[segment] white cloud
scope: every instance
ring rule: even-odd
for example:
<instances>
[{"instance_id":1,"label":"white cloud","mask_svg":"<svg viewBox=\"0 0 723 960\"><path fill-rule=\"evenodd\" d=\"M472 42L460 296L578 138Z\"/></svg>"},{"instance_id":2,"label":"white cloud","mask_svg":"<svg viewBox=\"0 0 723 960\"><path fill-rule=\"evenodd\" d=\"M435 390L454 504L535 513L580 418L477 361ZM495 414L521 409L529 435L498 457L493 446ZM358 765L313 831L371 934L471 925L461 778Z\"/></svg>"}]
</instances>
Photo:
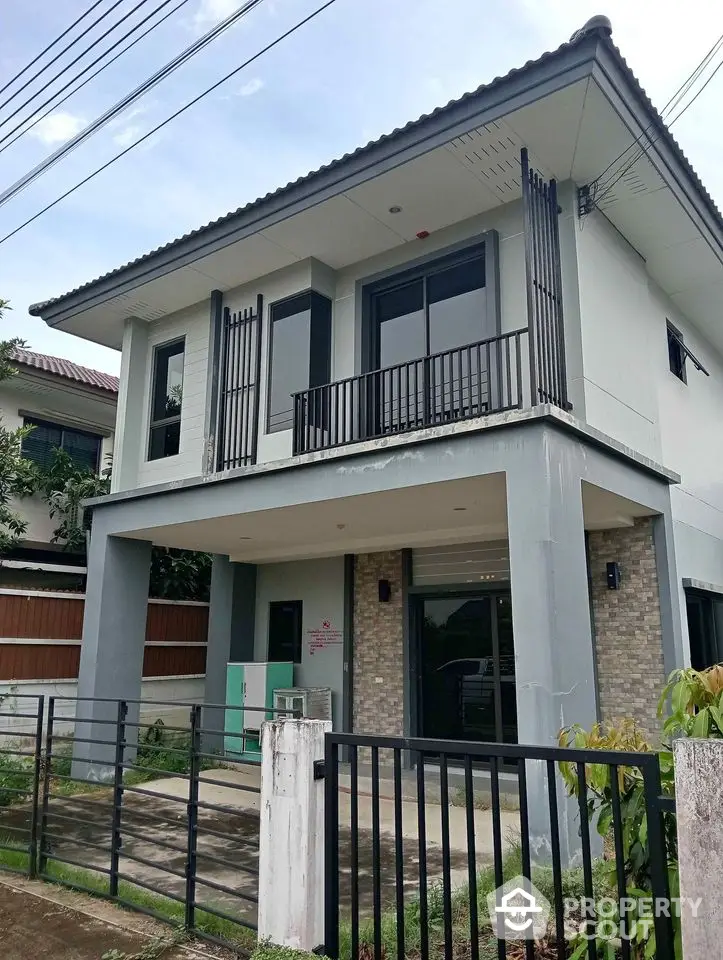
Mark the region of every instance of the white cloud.
<instances>
[{"instance_id":1,"label":"white cloud","mask_svg":"<svg viewBox=\"0 0 723 960\"><path fill-rule=\"evenodd\" d=\"M32 135L47 145L55 145L69 140L83 129L85 122L83 118L67 112L60 111L49 115L39 122L31 131Z\"/></svg>"},{"instance_id":2,"label":"white cloud","mask_svg":"<svg viewBox=\"0 0 723 960\"><path fill-rule=\"evenodd\" d=\"M231 15L241 6L240 0L200 0L199 6L193 18L194 25L198 28L206 28L212 26Z\"/></svg>"},{"instance_id":3,"label":"white cloud","mask_svg":"<svg viewBox=\"0 0 723 960\"><path fill-rule=\"evenodd\" d=\"M142 133L142 129L140 126L131 124L123 129L117 134L113 138L115 144L124 148L131 145Z\"/></svg>"},{"instance_id":4,"label":"white cloud","mask_svg":"<svg viewBox=\"0 0 723 960\"><path fill-rule=\"evenodd\" d=\"M244 97L251 96L260 91L264 85L264 81L257 77L250 80L239 88L236 95Z\"/></svg>"}]
</instances>

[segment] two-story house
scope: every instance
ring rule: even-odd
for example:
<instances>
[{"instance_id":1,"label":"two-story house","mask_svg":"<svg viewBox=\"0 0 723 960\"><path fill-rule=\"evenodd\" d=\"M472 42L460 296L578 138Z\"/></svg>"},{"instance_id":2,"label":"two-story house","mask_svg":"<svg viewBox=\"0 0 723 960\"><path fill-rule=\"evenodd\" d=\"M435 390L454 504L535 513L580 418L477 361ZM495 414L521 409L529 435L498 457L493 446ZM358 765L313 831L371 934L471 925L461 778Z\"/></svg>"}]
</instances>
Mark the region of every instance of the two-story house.
<instances>
[{"instance_id":1,"label":"two-story house","mask_svg":"<svg viewBox=\"0 0 723 960\"><path fill-rule=\"evenodd\" d=\"M65 451L78 468L100 472L107 467L112 453L119 379L111 375L59 358L24 349L16 349L14 356L15 376L0 385L0 415L8 430L31 425L33 429L23 442L22 455L42 469L51 466L56 448ZM50 517L47 503L38 494L15 502L14 506L28 524L22 543L0 565L0 584L20 586L64 587L76 589L84 583L85 555L67 551L53 536L60 519Z\"/></svg>"},{"instance_id":2,"label":"two-story house","mask_svg":"<svg viewBox=\"0 0 723 960\"><path fill-rule=\"evenodd\" d=\"M631 713L653 734L656 697L669 669L716 656L714 620L723 591L723 505L719 413L723 406L723 221L709 195L612 41L606 18L596 18L560 47L334 162L31 311L56 328L123 351L112 494L95 503L79 690L86 697L139 696L150 544L190 548L215 553L207 662L207 702L222 702L227 660L294 660L297 685L332 687L336 728L368 732L552 743L562 725ZM85 708L89 718L105 715L98 704Z\"/></svg>"}]
</instances>

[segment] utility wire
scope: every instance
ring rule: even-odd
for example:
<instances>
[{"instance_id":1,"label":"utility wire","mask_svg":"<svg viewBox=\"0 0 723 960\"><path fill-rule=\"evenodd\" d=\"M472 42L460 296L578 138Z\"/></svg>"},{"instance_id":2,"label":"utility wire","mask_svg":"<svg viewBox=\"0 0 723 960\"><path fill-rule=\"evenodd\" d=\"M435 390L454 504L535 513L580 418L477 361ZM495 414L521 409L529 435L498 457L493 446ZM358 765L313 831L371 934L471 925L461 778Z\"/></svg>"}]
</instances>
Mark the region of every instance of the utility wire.
<instances>
[{"instance_id":1,"label":"utility wire","mask_svg":"<svg viewBox=\"0 0 723 960\"><path fill-rule=\"evenodd\" d=\"M723 33L705 55L698 65L674 93L661 111L661 118L665 118L666 112L676 106L705 68L723 43ZM628 153L641 143L655 124L651 123L642 134L631 143L615 158L605 168L594 180L598 189L604 189L603 176Z\"/></svg>"},{"instance_id":2,"label":"utility wire","mask_svg":"<svg viewBox=\"0 0 723 960\"><path fill-rule=\"evenodd\" d=\"M82 130L0 194L0 207L19 193L40 176L122 112L129 106L185 63L262 2L264 0L248 0L245 4L232 14L186 48L179 54Z\"/></svg>"},{"instance_id":3,"label":"utility wire","mask_svg":"<svg viewBox=\"0 0 723 960\"><path fill-rule=\"evenodd\" d=\"M0 139L0 153L10 147L46 117L102 72L153 30L169 18L190 0L181 0L159 20L152 24L122 50L104 63L92 74L58 101L52 102L70 86L102 60L171 1L164 0L161 4L82 70L65 85L58 90ZM52 104L44 113L37 115L47 104ZM19 129L30 120L33 122L21 130ZM12 137L19 130L18 135Z\"/></svg>"},{"instance_id":4,"label":"utility wire","mask_svg":"<svg viewBox=\"0 0 723 960\"><path fill-rule=\"evenodd\" d=\"M80 60L101 41L120 26L125 21L141 7L150 1L148 0L140 0L134 7L97 38L87 47L73 60L59 71L52 79L46 82L46 87L53 83L58 79ZM18 114L26 106L41 95L41 91L37 91L26 100L10 114L0 122L0 128ZM112 9L124 0L117 0Z\"/></svg>"},{"instance_id":5,"label":"utility wire","mask_svg":"<svg viewBox=\"0 0 723 960\"><path fill-rule=\"evenodd\" d=\"M0 109L2 109L18 96L51 66L56 62L81 39L85 36L99 23L121 4L125 0L117 0L107 11L102 14L88 27L67 45L51 60L40 69L28 80L24 84L21 88L0 104ZM45 87L57 79L57 75L53 80L45 82ZM79 57L64 69L64 70L73 65ZM87 48L80 56L82 57L90 48ZM38 96L37 92L34 96Z\"/></svg>"},{"instance_id":6,"label":"utility wire","mask_svg":"<svg viewBox=\"0 0 723 960\"><path fill-rule=\"evenodd\" d=\"M651 140L647 147L642 147L638 152L623 168L608 184L600 195L596 200L597 204L601 203L617 184L660 138L660 134ZM717 74L723 65L723 58L718 64L710 75L693 96L670 121L667 125L669 129L682 117L698 98Z\"/></svg>"},{"instance_id":7,"label":"utility wire","mask_svg":"<svg viewBox=\"0 0 723 960\"><path fill-rule=\"evenodd\" d=\"M114 163L216 89L309 22L313 20L325 10L334 4L337 0L327 0L323 4L248 59L228 73L149 131L132 144L120 152L57 198L0 239L0 244L5 242L76 191L109 167Z\"/></svg>"},{"instance_id":8,"label":"utility wire","mask_svg":"<svg viewBox=\"0 0 723 960\"><path fill-rule=\"evenodd\" d=\"M95 0L97 1L49 44L24 67L2 87L0 87L0 93L2 93L25 73L58 43L98 6L104 1L102 0Z\"/></svg>"}]
</instances>

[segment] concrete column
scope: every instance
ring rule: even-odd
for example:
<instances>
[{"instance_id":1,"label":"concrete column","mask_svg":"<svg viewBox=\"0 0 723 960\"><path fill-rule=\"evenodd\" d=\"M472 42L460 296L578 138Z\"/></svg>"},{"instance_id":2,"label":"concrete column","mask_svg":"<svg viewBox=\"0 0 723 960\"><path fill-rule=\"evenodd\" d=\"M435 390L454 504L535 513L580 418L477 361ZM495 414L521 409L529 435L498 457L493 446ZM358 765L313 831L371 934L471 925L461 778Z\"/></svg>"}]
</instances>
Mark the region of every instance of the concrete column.
<instances>
[{"instance_id":1,"label":"concrete column","mask_svg":"<svg viewBox=\"0 0 723 960\"><path fill-rule=\"evenodd\" d=\"M256 565L232 563L227 556L216 555L213 560L210 595L206 673L204 700L205 704L224 704L226 700L226 675L228 662L240 662L253 660L255 620ZM222 730L224 726L224 711L205 708L203 712L202 727L212 730ZM221 750L223 746L222 734L209 734L204 736L204 749L211 751Z\"/></svg>"},{"instance_id":2,"label":"concrete column","mask_svg":"<svg viewBox=\"0 0 723 960\"><path fill-rule=\"evenodd\" d=\"M723 820L720 813L723 808L723 742L719 740L676 739L674 743L676 803L683 954L685 960L705 960L720 955L723 938L723 886L720 881L723 871Z\"/></svg>"},{"instance_id":3,"label":"concrete column","mask_svg":"<svg viewBox=\"0 0 723 960\"><path fill-rule=\"evenodd\" d=\"M99 698L92 701L79 699L76 714L76 736L100 741L114 739L114 728L98 721L117 719L117 705L112 702L102 702L103 698L136 700L140 698L146 626L151 547L151 542L107 536L98 523L92 530L88 555L88 570L78 688L78 698ZM109 745L78 743L74 749L73 775L95 780L112 778L115 747ZM136 722L139 714L138 704L129 707L128 721ZM137 728L128 727L126 740L133 742L137 736Z\"/></svg>"},{"instance_id":4,"label":"concrete column","mask_svg":"<svg viewBox=\"0 0 723 960\"><path fill-rule=\"evenodd\" d=\"M507 501L516 674L518 742L555 746L560 728L577 721L588 728L597 718L593 651L583 517L581 482L575 459L551 450L549 435L543 434L520 447L521 456L515 468L507 472ZM549 856L549 822L547 785L544 763L527 762L532 851L540 860ZM560 785L558 792L562 862L573 862L579 847L577 803L568 802Z\"/></svg>"},{"instance_id":5,"label":"concrete column","mask_svg":"<svg viewBox=\"0 0 723 960\"><path fill-rule=\"evenodd\" d=\"M672 670L685 666L688 660L685 653L684 632L682 617L686 609L683 592L681 604L681 581L678 579L672 514L669 505L665 512L653 519L653 533L659 589L663 658L666 677Z\"/></svg>"},{"instance_id":6,"label":"concrete column","mask_svg":"<svg viewBox=\"0 0 723 960\"><path fill-rule=\"evenodd\" d=\"M150 377L148 335L148 322L131 317L125 324L123 338L120 381L114 441L114 459L111 477L111 493L136 487L142 446L146 432L142 428L147 381Z\"/></svg>"},{"instance_id":7,"label":"concrete column","mask_svg":"<svg viewBox=\"0 0 723 960\"><path fill-rule=\"evenodd\" d=\"M278 720L262 724L262 760L260 824L258 942L268 941L276 945L310 951L324 943L324 782L313 778L313 763L324 758L324 735L332 729L331 721L303 720Z\"/></svg>"}]
</instances>

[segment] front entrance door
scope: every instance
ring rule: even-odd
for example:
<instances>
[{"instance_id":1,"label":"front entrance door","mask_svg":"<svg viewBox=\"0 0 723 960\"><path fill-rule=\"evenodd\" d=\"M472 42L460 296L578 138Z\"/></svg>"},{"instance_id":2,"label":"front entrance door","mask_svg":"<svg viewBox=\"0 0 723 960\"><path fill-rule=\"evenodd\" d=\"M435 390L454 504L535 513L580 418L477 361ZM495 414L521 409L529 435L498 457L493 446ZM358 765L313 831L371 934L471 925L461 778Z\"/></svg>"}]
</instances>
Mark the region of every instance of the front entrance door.
<instances>
[{"instance_id":1,"label":"front entrance door","mask_svg":"<svg viewBox=\"0 0 723 960\"><path fill-rule=\"evenodd\" d=\"M517 741L517 726L511 600L509 593L486 593L476 595L426 596L418 600L417 626L419 693L419 735L431 738L513 743Z\"/></svg>"}]
</instances>

